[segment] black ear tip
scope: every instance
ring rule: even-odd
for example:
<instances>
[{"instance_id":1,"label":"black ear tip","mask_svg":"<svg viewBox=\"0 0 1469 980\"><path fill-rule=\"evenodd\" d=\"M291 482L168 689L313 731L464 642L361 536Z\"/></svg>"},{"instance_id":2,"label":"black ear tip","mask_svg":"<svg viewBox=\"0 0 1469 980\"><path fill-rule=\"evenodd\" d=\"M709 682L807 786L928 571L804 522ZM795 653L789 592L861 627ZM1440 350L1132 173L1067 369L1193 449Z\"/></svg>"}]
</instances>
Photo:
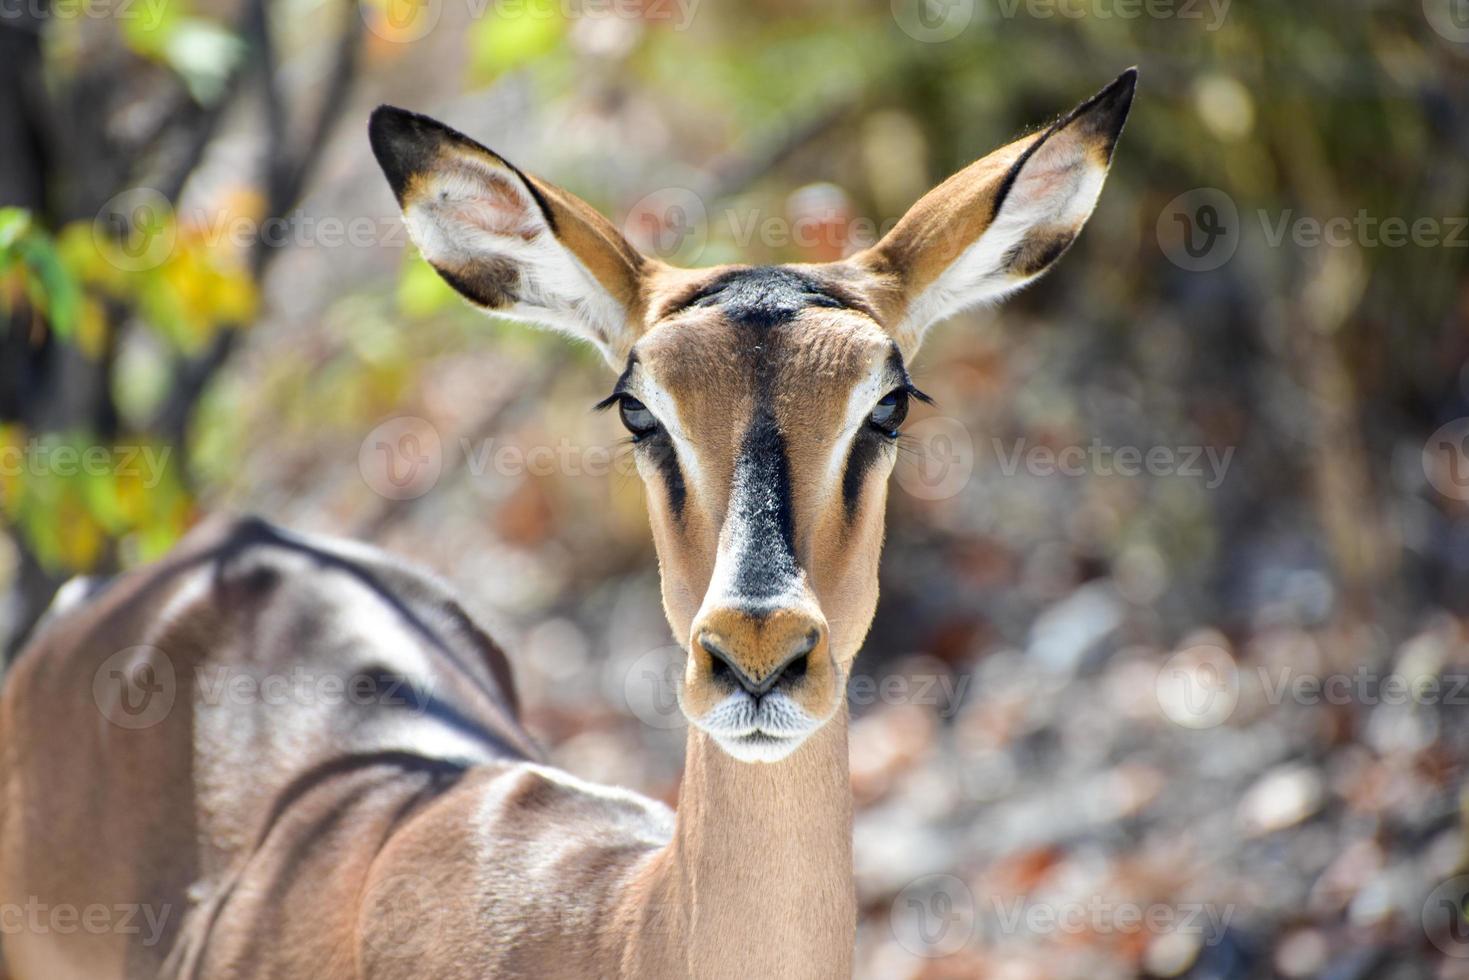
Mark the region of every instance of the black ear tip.
<instances>
[{"instance_id":1,"label":"black ear tip","mask_svg":"<svg viewBox=\"0 0 1469 980\"><path fill-rule=\"evenodd\" d=\"M374 155L401 205L408 179L416 172L425 168L431 160L437 144L447 128L419 114L390 105L380 105L371 114L368 127L369 139Z\"/></svg>"},{"instance_id":2,"label":"black ear tip","mask_svg":"<svg viewBox=\"0 0 1469 980\"><path fill-rule=\"evenodd\" d=\"M1135 66L1127 69L1089 101L1089 108L1100 110L1107 115L1125 118L1134 97L1139 70Z\"/></svg>"},{"instance_id":3,"label":"black ear tip","mask_svg":"<svg viewBox=\"0 0 1469 980\"><path fill-rule=\"evenodd\" d=\"M1133 101L1138 74L1137 67L1130 67L1095 95L1076 108L1057 128L1061 128L1074 123L1097 135L1104 143L1109 158L1126 121Z\"/></svg>"},{"instance_id":4,"label":"black ear tip","mask_svg":"<svg viewBox=\"0 0 1469 980\"><path fill-rule=\"evenodd\" d=\"M384 104L377 107L371 114L368 126L369 139L375 153L381 162L384 153L396 141L411 135L417 127L416 123L419 118L416 114L398 107Z\"/></svg>"}]
</instances>

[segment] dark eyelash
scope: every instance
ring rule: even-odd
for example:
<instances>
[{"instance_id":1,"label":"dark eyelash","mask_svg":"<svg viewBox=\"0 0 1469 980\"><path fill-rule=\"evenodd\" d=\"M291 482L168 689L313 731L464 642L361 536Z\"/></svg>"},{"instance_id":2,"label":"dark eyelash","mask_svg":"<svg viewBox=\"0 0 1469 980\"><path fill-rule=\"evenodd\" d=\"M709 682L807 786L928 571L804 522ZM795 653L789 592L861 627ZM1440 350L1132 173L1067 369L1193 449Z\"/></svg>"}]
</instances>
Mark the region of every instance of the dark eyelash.
<instances>
[{"instance_id":1,"label":"dark eyelash","mask_svg":"<svg viewBox=\"0 0 1469 980\"><path fill-rule=\"evenodd\" d=\"M932 406L936 405L935 400L915 386L911 381L905 378L897 388L923 404ZM618 404L625 397L629 397L628 392L617 390L612 393L592 406L592 411L603 412Z\"/></svg>"}]
</instances>

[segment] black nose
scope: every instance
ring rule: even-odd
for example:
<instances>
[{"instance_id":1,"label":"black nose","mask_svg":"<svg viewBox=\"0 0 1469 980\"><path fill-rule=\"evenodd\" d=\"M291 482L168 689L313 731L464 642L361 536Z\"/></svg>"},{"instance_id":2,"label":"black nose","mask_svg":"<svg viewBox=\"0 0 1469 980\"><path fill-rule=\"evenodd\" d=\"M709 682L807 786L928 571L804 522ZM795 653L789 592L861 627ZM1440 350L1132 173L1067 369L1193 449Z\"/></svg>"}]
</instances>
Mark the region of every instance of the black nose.
<instances>
[{"instance_id":1,"label":"black nose","mask_svg":"<svg viewBox=\"0 0 1469 980\"><path fill-rule=\"evenodd\" d=\"M751 695L757 698L770 691L782 682L793 683L804 677L808 668L810 654L817 646L820 638L817 630L811 630L788 655L786 659L760 677L755 677L738 663L732 655L721 647L717 639L706 632L699 636L700 646L711 655L711 676L717 681L732 682Z\"/></svg>"}]
</instances>

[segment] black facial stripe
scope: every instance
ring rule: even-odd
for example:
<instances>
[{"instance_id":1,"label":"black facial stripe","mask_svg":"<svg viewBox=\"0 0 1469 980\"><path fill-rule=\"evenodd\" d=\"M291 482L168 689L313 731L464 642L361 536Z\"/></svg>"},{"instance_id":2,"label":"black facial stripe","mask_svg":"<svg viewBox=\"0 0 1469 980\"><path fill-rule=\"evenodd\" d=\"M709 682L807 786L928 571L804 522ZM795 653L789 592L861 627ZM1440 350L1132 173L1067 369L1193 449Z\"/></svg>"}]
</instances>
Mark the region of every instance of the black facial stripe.
<instances>
[{"instance_id":1,"label":"black facial stripe","mask_svg":"<svg viewBox=\"0 0 1469 980\"><path fill-rule=\"evenodd\" d=\"M675 520L682 520L686 496L686 485L677 459L677 455L671 440L665 433L655 438L648 449L655 454L654 459L659 472L663 479L670 509Z\"/></svg>"},{"instance_id":2,"label":"black facial stripe","mask_svg":"<svg viewBox=\"0 0 1469 980\"><path fill-rule=\"evenodd\" d=\"M794 524L789 463L784 439L772 415L762 409L745 435L736 465L734 490L730 518L737 521L743 535L734 575L734 589L741 598L756 600L772 598L784 592L798 573L794 550Z\"/></svg>"},{"instance_id":3,"label":"black facial stripe","mask_svg":"<svg viewBox=\"0 0 1469 980\"><path fill-rule=\"evenodd\" d=\"M850 523L856 516L866 475L878 458L883 448L882 437L864 426L853 438L842 478L842 493L846 520Z\"/></svg>"}]
</instances>

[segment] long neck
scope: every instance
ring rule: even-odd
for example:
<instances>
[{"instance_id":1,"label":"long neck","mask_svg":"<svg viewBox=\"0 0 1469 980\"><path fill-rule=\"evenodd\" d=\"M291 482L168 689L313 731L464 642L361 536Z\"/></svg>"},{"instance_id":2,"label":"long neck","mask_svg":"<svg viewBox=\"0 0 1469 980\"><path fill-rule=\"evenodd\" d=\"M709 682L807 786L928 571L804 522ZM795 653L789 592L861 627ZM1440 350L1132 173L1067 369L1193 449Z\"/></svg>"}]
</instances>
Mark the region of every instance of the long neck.
<instances>
[{"instance_id":1,"label":"long neck","mask_svg":"<svg viewBox=\"0 0 1469 980\"><path fill-rule=\"evenodd\" d=\"M627 896L637 908L626 910L640 922L623 963L641 970L671 970L665 974L700 978L797 977L851 977L856 912L851 855L852 804L849 780L846 709L778 764L753 764L734 761L698 729L690 728L674 839L647 867Z\"/></svg>"}]
</instances>

